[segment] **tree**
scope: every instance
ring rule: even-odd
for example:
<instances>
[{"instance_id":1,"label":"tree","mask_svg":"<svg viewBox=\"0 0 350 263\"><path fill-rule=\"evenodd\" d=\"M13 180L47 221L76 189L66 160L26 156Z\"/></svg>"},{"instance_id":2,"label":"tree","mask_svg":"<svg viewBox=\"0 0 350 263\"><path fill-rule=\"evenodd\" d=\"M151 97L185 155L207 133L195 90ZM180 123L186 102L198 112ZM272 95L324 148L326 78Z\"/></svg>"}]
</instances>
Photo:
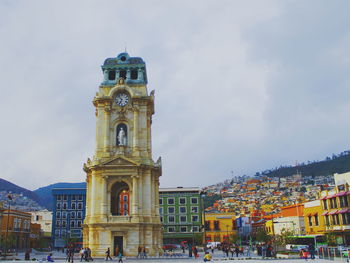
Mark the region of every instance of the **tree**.
<instances>
[{"instance_id":1,"label":"tree","mask_svg":"<svg viewBox=\"0 0 350 263\"><path fill-rule=\"evenodd\" d=\"M327 233L325 234L326 242L329 246L335 246L337 245L337 241L335 233L329 232L331 233Z\"/></svg>"},{"instance_id":2,"label":"tree","mask_svg":"<svg viewBox=\"0 0 350 263\"><path fill-rule=\"evenodd\" d=\"M281 234L275 235L275 241L276 245L283 246L284 246L289 243L293 240L293 236L295 235L295 231L293 230L286 229L282 229Z\"/></svg>"},{"instance_id":3,"label":"tree","mask_svg":"<svg viewBox=\"0 0 350 263\"><path fill-rule=\"evenodd\" d=\"M257 229L257 232L255 237L256 241L262 242L266 243L272 240L272 236L268 234L265 228L263 227L261 227Z\"/></svg>"}]
</instances>

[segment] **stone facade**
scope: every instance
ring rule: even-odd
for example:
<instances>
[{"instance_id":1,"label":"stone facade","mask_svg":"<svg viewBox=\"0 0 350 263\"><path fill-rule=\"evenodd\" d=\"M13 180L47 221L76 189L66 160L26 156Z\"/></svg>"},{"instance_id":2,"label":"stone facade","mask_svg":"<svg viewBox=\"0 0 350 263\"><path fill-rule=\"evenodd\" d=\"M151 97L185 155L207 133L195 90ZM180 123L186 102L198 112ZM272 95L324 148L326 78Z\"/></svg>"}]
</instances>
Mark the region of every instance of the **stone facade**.
<instances>
[{"instance_id":1,"label":"stone facade","mask_svg":"<svg viewBox=\"0 0 350 263\"><path fill-rule=\"evenodd\" d=\"M84 223L84 246L90 247L93 257L104 257L106 251L109 247L112 255L122 250L125 256L136 256L138 247L145 247L148 255L157 255L162 245L162 238L159 211L159 176L161 176L161 158L155 163L152 158L151 137L151 125L154 112L154 90L148 95L147 86L147 78L145 64L141 58L129 57L128 53L121 53L115 58L106 59L102 67L104 79L93 101L96 111L96 143L95 156L84 164L84 169L86 173L87 191L86 217Z\"/></svg>"}]
</instances>

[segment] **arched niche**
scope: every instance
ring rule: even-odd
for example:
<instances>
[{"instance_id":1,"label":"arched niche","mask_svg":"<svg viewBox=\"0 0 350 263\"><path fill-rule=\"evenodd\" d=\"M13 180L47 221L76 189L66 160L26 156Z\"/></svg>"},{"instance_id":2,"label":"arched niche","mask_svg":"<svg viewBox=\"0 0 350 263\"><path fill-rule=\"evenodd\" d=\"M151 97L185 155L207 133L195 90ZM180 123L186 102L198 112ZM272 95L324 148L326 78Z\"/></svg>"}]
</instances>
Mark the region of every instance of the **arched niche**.
<instances>
[{"instance_id":1,"label":"arched niche","mask_svg":"<svg viewBox=\"0 0 350 263\"><path fill-rule=\"evenodd\" d=\"M129 215L130 213L130 190L128 185L124 182L118 182L114 183L111 189L111 214L114 215Z\"/></svg>"},{"instance_id":2,"label":"arched niche","mask_svg":"<svg viewBox=\"0 0 350 263\"><path fill-rule=\"evenodd\" d=\"M127 146L128 144L128 132L127 125L123 123L119 123L116 127L116 145L119 146Z\"/></svg>"}]
</instances>

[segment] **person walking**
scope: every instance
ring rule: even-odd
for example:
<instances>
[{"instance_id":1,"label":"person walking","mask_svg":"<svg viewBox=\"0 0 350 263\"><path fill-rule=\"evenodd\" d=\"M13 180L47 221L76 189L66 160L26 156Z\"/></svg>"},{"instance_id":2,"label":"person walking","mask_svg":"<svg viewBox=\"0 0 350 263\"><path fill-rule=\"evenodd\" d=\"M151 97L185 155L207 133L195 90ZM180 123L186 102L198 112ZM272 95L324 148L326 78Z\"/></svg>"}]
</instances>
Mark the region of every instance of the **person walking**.
<instances>
[{"instance_id":1,"label":"person walking","mask_svg":"<svg viewBox=\"0 0 350 263\"><path fill-rule=\"evenodd\" d=\"M67 253L68 259L67 261L73 263L74 261L74 248L75 247L71 246L67 249Z\"/></svg>"},{"instance_id":2,"label":"person walking","mask_svg":"<svg viewBox=\"0 0 350 263\"><path fill-rule=\"evenodd\" d=\"M83 258L86 262L85 255L85 249L83 248L81 248L80 252L79 250L80 258L80 262L84 261L83 260Z\"/></svg>"},{"instance_id":3,"label":"person walking","mask_svg":"<svg viewBox=\"0 0 350 263\"><path fill-rule=\"evenodd\" d=\"M106 253L106 257L105 261L108 261L108 259L112 260L111 256L110 255L110 248L108 247L107 251L104 253Z\"/></svg>"},{"instance_id":4,"label":"person walking","mask_svg":"<svg viewBox=\"0 0 350 263\"><path fill-rule=\"evenodd\" d=\"M138 246L138 251L137 258L142 258L142 250L141 246Z\"/></svg>"},{"instance_id":5,"label":"person walking","mask_svg":"<svg viewBox=\"0 0 350 263\"><path fill-rule=\"evenodd\" d=\"M119 258L118 262L121 263L119 262L123 263L123 255L121 251L120 251L118 255L118 260Z\"/></svg>"}]
</instances>

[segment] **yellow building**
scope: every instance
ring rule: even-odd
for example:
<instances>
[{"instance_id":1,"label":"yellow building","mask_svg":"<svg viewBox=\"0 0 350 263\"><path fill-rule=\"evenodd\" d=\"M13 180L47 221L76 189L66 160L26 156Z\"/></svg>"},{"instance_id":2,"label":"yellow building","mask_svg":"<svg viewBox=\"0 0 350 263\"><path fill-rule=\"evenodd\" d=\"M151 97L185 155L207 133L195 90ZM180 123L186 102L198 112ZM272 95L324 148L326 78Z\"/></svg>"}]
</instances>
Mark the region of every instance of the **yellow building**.
<instances>
[{"instance_id":1,"label":"yellow building","mask_svg":"<svg viewBox=\"0 0 350 263\"><path fill-rule=\"evenodd\" d=\"M236 226L235 223L236 217L234 213L205 213L205 230L206 242L222 242L226 241L230 242L234 242L237 236Z\"/></svg>"},{"instance_id":2,"label":"yellow building","mask_svg":"<svg viewBox=\"0 0 350 263\"><path fill-rule=\"evenodd\" d=\"M336 236L336 243L339 244L350 245L350 172L340 174L334 174L335 188L328 191L322 191L320 194L320 201L321 199L323 213L321 215L324 219L325 224L326 232L332 234Z\"/></svg>"},{"instance_id":3,"label":"yellow building","mask_svg":"<svg viewBox=\"0 0 350 263\"><path fill-rule=\"evenodd\" d=\"M266 233L272 236L275 234L274 231L274 227L273 220L267 220L265 223L265 225Z\"/></svg>"},{"instance_id":4,"label":"yellow building","mask_svg":"<svg viewBox=\"0 0 350 263\"><path fill-rule=\"evenodd\" d=\"M161 158L155 163L152 158L151 129L152 119L154 112L154 91L149 93L147 89L146 63L140 57L131 57L126 53L121 53L115 58L107 58L102 66L104 78L93 100L96 118L96 146L94 156L84 164L87 186L86 215L84 223L84 233L83 237L84 247L91 248L93 257L104 257L108 248L113 256L121 252L126 256L137 256L139 246L145 247L147 254L151 256L158 255L162 245L162 235L159 211L159 178L161 174Z\"/></svg>"},{"instance_id":5,"label":"yellow building","mask_svg":"<svg viewBox=\"0 0 350 263\"><path fill-rule=\"evenodd\" d=\"M304 215L305 231L307 235L323 235L325 232L326 226L325 228L325 224L324 217L320 215L322 215L323 211L320 200L316 200L304 203Z\"/></svg>"}]
</instances>

